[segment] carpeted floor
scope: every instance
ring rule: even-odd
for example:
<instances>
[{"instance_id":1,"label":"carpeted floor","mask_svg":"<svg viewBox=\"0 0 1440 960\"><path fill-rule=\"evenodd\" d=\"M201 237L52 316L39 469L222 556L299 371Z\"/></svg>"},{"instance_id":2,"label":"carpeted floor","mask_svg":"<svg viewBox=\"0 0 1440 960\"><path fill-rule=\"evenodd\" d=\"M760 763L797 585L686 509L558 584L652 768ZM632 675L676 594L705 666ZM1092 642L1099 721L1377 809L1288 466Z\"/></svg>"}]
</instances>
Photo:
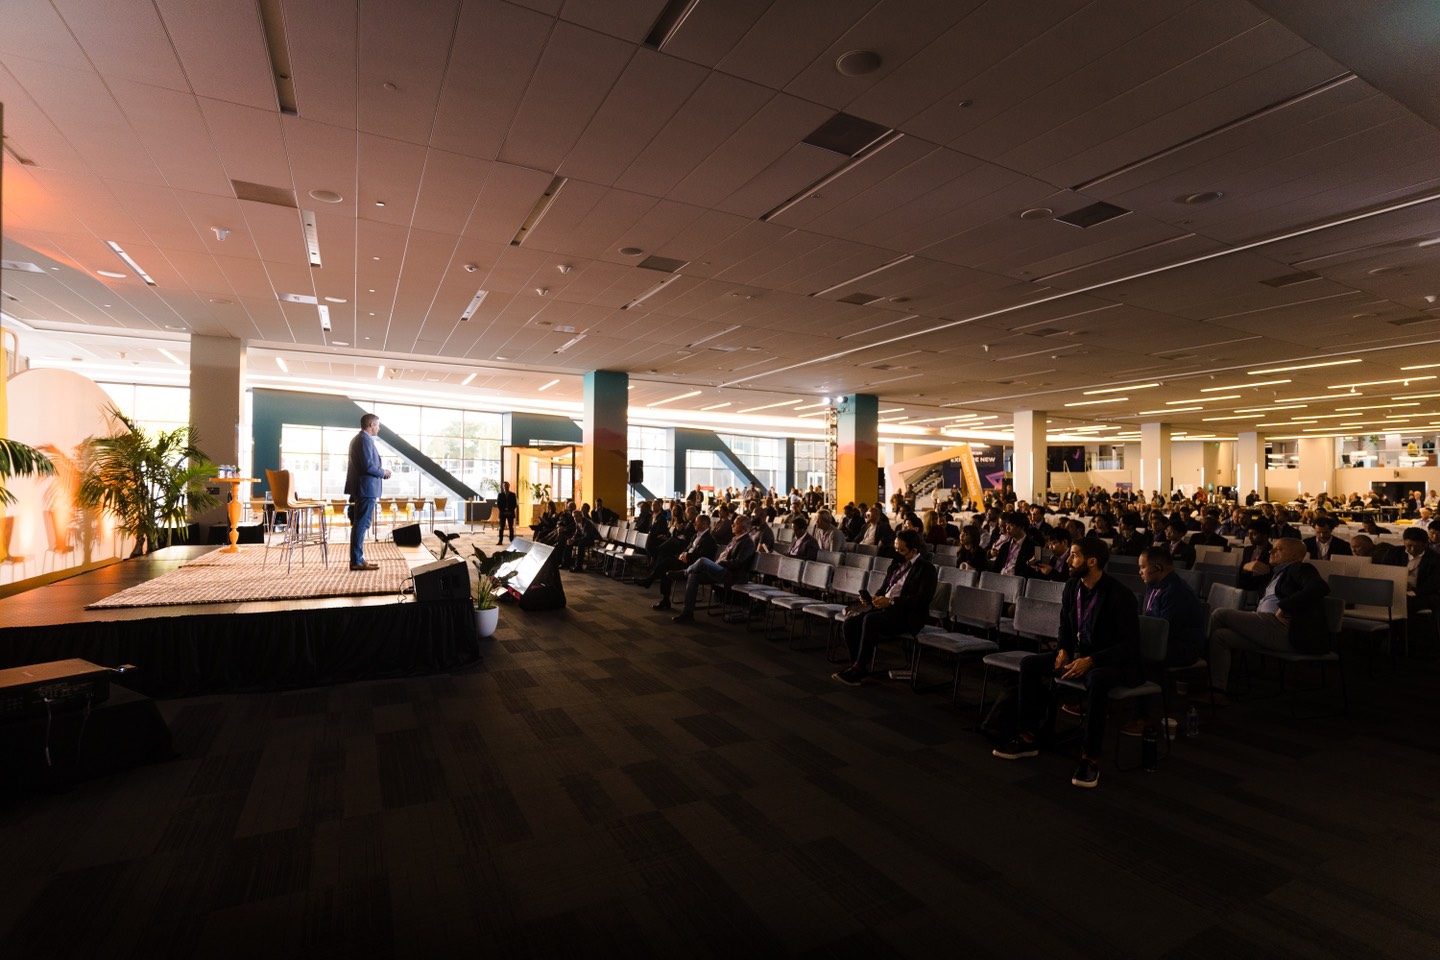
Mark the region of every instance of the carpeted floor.
<instances>
[{"instance_id":1,"label":"carpeted floor","mask_svg":"<svg viewBox=\"0 0 1440 960\"><path fill-rule=\"evenodd\" d=\"M973 710L890 683L850 689L831 681L823 656L702 616L683 629L649 608L655 594L588 575L567 577L568 610L536 615L507 608L483 666L461 674L263 695L210 697L164 702L179 754L173 761L0 807L0 957L561 957L935 956L1049 958L1432 958L1440 953L1440 834L1434 662L1422 662L1372 680L1358 661L1350 671L1355 701L1350 718L1296 722L1278 699L1226 708L1155 773L1117 773L1107 759L1097 791L1071 788L1069 752L1004 763L973 729Z\"/></svg>"},{"instance_id":2,"label":"carpeted floor","mask_svg":"<svg viewBox=\"0 0 1440 960\"><path fill-rule=\"evenodd\" d=\"M403 555L393 543L384 541L367 544L365 560L379 565L376 571L350 571L346 544L329 544L326 558L315 545L297 551L287 571L286 554L279 546L266 549L256 545L236 554L215 550L191 561L171 573L127 589L89 605L86 609L93 609L298 599L399 593L410 569Z\"/></svg>"}]
</instances>

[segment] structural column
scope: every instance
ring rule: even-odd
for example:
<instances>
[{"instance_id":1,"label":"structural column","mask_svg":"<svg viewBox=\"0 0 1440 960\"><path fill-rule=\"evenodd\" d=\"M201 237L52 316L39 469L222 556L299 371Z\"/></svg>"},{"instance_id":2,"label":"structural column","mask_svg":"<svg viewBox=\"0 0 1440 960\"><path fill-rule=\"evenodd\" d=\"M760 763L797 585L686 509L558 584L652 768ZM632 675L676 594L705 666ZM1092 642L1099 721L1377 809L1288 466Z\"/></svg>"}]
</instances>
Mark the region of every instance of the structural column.
<instances>
[{"instance_id":1,"label":"structural column","mask_svg":"<svg viewBox=\"0 0 1440 960\"><path fill-rule=\"evenodd\" d=\"M625 372L591 371L584 376L584 409L582 427L583 450L580 476L577 486L581 501L593 504L602 498L609 508L623 514L625 510L628 478L628 376Z\"/></svg>"},{"instance_id":2,"label":"structural column","mask_svg":"<svg viewBox=\"0 0 1440 960\"><path fill-rule=\"evenodd\" d=\"M1141 462L1136 475L1137 490L1156 490L1167 499L1172 489L1171 425L1167 423L1142 423L1141 428Z\"/></svg>"},{"instance_id":3,"label":"structural column","mask_svg":"<svg viewBox=\"0 0 1440 960\"><path fill-rule=\"evenodd\" d=\"M1299 442L1299 491L1313 496L1322 493L1336 493L1334 486L1334 478L1337 458L1336 453L1338 441L1334 438L1302 438Z\"/></svg>"},{"instance_id":4,"label":"structural column","mask_svg":"<svg viewBox=\"0 0 1440 960\"><path fill-rule=\"evenodd\" d=\"M1047 486L1046 413L1041 411L1019 411L1014 416L1014 444L1012 465L1013 489L1018 500L1043 503Z\"/></svg>"},{"instance_id":5,"label":"structural column","mask_svg":"<svg viewBox=\"0 0 1440 960\"><path fill-rule=\"evenodd\" d=\"M1263 434L1256 432L1240 432L1237 436L1235 461L1236 467L1236 500L1243 504L1246 497L1251 491L1256 492L1261 500L1268 500L1265 482L1267 465L1266 454L1266 446Z\"/></svg>"},{"instance_id":6,"label":"structural column","mask_svg":"<svg viewBox=\"0 0 1440 960\"><path fill-rule=\"evenodd\" d=\"M250 432L245 402L246 349L244 341L235 338L192 335L190 342L190 418L195 444L213 463L235 465L246 475L252 475ZM226 505L222 502L219 506L197 514L191 518L202 525L226 522ZM217 493L226 494L224 486Z\"/></svg>"},{"instance_id":7,"label":"structural column","mask_svg":"<svg viewBox=\"0 0 1440 960\"><path fill-rule=\"evenodd\" d=\"M873 504L877 501L879 492L878 441L878 398L872 395L856 395L843 399L838 408L837 490L837 506L842 507L849 502Z\"/></svg>"}]
</instances>

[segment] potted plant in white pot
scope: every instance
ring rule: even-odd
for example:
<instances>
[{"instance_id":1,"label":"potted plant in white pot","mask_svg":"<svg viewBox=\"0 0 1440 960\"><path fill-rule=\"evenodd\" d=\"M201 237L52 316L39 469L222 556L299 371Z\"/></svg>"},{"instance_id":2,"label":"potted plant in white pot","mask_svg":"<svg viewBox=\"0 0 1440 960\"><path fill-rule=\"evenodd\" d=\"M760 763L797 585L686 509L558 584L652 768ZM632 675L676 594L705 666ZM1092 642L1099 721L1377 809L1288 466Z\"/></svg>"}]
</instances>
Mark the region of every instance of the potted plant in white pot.
<instances>
[{"instance_id":1,"label":"potted plant in white pot","mask_svg":"<svg viewBox=\"0 0 1440 960\"><path fill-rule=\"evenodd\" d=\"M488 555L480 547L475 547L471 562L475 569L476 577L472 584L472 595L474 602L478 636L485 638L492 636L498 624L499 600L504 593L504 586L514 575L513 569L499 574L499 568L522 555L515 551L501 551Z\"/></svg>"}]
</instances>

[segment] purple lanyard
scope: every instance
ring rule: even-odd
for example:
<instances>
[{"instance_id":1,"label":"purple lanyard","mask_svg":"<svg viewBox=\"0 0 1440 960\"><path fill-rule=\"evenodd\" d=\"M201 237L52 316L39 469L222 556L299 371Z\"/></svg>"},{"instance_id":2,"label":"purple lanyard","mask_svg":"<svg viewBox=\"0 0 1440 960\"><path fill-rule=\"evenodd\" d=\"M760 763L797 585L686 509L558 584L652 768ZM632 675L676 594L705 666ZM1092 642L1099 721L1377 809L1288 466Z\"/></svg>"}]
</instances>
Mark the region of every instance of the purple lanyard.
<instances>
[{"instance_id":1,"label":"purple lanyard","mask_svg":"<svg viewBox=\"0 0 1440 960\"><path fill-rule=\"evenodd\" d=\"M1098 589L1092 593L1088 601L1082 602L1083 586L1077 585L1076 599L1077 621L1077 633L1086 640L1090 640L1090 629L1089 622L1093 615L1095 606L1098 601Z\"/></svg>"}]
</instances>

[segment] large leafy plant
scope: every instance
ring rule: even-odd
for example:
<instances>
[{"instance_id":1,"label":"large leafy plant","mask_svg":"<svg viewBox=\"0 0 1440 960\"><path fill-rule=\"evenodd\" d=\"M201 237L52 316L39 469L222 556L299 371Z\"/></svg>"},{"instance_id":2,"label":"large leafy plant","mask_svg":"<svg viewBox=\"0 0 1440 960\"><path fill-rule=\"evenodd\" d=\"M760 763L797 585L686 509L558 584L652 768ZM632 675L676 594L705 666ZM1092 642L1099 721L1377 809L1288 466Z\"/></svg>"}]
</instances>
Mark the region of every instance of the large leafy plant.
<instances>
[{"instance_id":1,"label":"large leafy plant","mask_svg":"<svg viewBox=\"0 0 1440 960\"><path fill-rule=\"evenodd\" d=\"M6 487L5 480L23 476L49 476L54 474L54 466L51 460L41 451L18 441L6 438L0 438L0 505L10 506L17 503L16 496Z\"/></svg>"},{"instance_id":2,"label":"large leafy plant","mask_svg":"<svg viewBox=\"0 0 1440 960\"><path fill-rule=\"evenodd\" d=\"M470 561L477 571L477 578L472 587L472 595L476 608L482 610L491 609L497 606L497 599L504 586L514 575L515 571L511 570L501 574L497 572L502 566L522 556L521 552L502 550L488 555L477 545L473 550L474 555Z\"/></svg>"},{"instance_id":3,"label":"large leafy plant","mask_svg":"<svg viewBox=\"0 0 1440 960\"><path fill-rule=\"evenodd\" d=\"M176 527L185 527L190 509L202 510L218 504L220 498L208 492L204 481L215 473L215 466L196 445L194 430L187 425L168 431L147 431L112 405L106 412L112 424L111 435L86 439L78 499L82 505L106 510L113 515L120 530L136 539L131 556L139 556L170 544Z\"/></svg>"}]
</instances>

